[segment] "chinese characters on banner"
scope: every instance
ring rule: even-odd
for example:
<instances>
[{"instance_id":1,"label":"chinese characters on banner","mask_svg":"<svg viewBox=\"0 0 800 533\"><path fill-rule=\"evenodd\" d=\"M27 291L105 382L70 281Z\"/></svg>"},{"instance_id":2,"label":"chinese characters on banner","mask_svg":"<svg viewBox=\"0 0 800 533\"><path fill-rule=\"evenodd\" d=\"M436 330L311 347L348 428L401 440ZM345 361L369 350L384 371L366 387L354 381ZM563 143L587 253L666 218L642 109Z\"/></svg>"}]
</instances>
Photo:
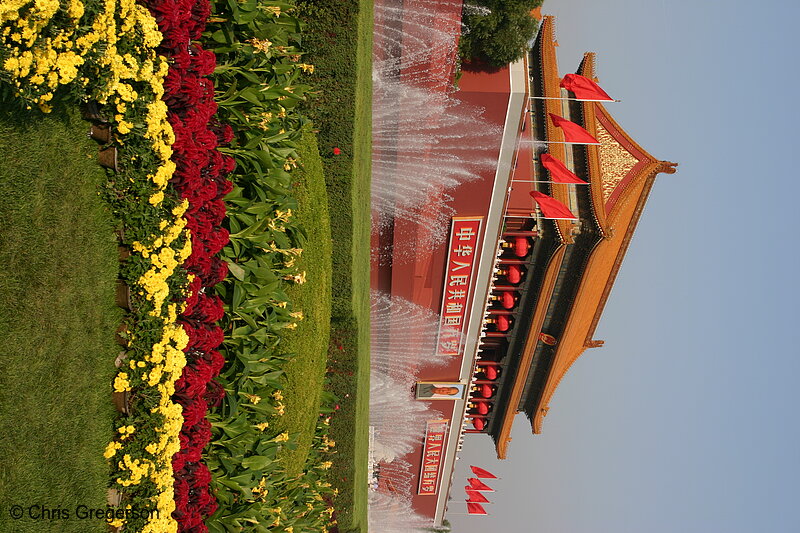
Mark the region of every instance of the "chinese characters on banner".
<instances>
[{"instance_id":1,"label":"chinese characters on banner","mask_svg":"<svg viewBox=\"0 0 800 533\"><path fill-rule=\"evenodd\" d=\"M467 314L472 287L473 275L479 256L477 244L483 217L453 217L452 222L443 291L441 317L437 347L439 355L460 355L463 333L468 318Z\"/></svg>"},{"instance_id":2,"label":"chinese characters on banner","mask_svg":"<svg viewBox=\"0 0 800 533\"><path fill-rule=\"evenodd\" d=\"M426 435L423 451L419 485L418 492L419 495L435 495L437 492L440 473L440 468L449 420L443 419L441 420L431 420L427 421Z\"/></svg>"}]
</instances>

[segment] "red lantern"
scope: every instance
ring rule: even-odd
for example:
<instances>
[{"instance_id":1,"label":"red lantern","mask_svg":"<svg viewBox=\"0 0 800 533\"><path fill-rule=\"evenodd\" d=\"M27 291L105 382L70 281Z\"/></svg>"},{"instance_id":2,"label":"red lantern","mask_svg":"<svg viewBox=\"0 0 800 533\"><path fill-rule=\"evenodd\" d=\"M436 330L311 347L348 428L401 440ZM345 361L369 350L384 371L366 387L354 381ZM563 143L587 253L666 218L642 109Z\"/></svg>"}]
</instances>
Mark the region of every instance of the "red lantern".
<instances>
[{"instance_id":1,"label":"red lantern","mask_svg":"<svg viewBox=\"0 0 800 533\"><path fill-rule=\"evenodd\" d=\"M528 239L524 237L515 237L513 243L514 254L518 257L525 257L529 253L530 245Z\"/></svg>"},{"instance_id":2,"label":"red lantern","mask_svg":"<svg viewBox=\"0 0 800 533\"><path fill-rule=\"evenodd\" d=\"M506 309L512 309L515 305L515 299L514 295L512 291L503 291L501 298L500 296L501 305Z\"/></svg>"},{"instance_id":3,"label":"red lantern","mask_svg":"<svg viewBox=\"0 0 800 533\"><path fill-rule=\"evenodd\" d=\"M516 265L509 265L507 268L507 272L506 276L509 282L513 284L517 284L521 282L522 276L522 272L520 267Z\"/></svg>"},{"instance_id":4,"label":"red lantern","mask_svg":"<svg viewBox=\"0 0 800 533\"><path fill-rule=\"evenodd\" d=\"M484 368L484 372L487 379L491 380L495 380L497 377L497 371L494 367L490 366L488 366Z\"/></svg>"},{"instance_id":5,"label":"red lantern","mask_svg":"<svg viewBox=\"0 0 800 533\"><path fill-rule=\"evenodd\" d=\"M496 326L498 330L503 332L507 331L510 327L510 322L508 318L502 315L496 317Z\"/></svg>"},{"instance_id":6,"label":"red lantern","mask_svg":"<svg viewBox=\"0 0 800 533\"><path fill-rule=\"evenodd\" d=\"M485 427L485 421L481 419L477 418L473 418L475 419L472 419L472 423L475 429L482 431Z\"/></svg>"}]
</instances>

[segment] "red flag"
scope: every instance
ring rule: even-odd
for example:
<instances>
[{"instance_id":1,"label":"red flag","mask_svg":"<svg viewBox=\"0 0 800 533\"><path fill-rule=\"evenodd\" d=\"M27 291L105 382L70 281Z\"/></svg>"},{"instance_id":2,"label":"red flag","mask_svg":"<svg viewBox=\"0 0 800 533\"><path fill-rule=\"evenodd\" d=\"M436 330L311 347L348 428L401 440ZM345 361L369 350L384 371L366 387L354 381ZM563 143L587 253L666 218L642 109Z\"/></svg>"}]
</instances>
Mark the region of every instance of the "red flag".
<instances>
[{"instance_id":1,"label":"red flag","mask_svg":"<svg viewBox=\"0 0 800 533\"><path fill-rule=\"evenodd\" d=\"M542 153L539 158L543 166L549 171L552 181L562 183L573 183L586 184L587 182L579 178L564 165L564 163L547 153Z\"/></svg>"},{"instance_id":2,"label":"red flag","mask_svg":"<svg viewBox=\"0 0 800 533\"><path fill-rule=\"evenodd\" d=\"M478 503L474 503L468 502L467 505L468 514L481 515L488 515L485 509Z\"/></svg>"},{"instance_id":3,"label":"red flag","mask_svg":"<svg viewBox=\"0 0 800 533\"><path fill-rule=\"evenodd\" d=\"M479 478L483 478L496 479L497 477L488 471L479 467L474 466L470 466L471 469L475 476Z\"/></svg>"},{"instance_id":4,"label":"red flag","mask_svg":"<svg viewBox=\"0 0 800 533\"><path fill-rule=\"evenodd\" d=\"M593 81L586 77L576 74L565 74L559 86L574 93L577 99L582 100L596 100L615 101L608 94Z\"/></svg>"},{"instance_id":5,"label":"red flag","mask_svg":"<svg viewBox=\"0 0 800 533\"><path fill-rule=\"evenodd\" d=\"M468 486L466 485L465 490L468 497L466 501L474 503L490 503L490 501L480 492L473 490Z\"/></svg>"},{"instance_id":6,"label":"red flag","mask_svg":"<svg viewBox=\"0 0 800 533\"><path fill-rule=\"evenodd\" d=\"M495 492L492 488L485 484L477 478L469 478L468 480L470 487L474 490L480 491Z\"/></svg>"},{"instance_id":7,"label":"red flag","mask_svg":"<svg viewBox=\"0 0 800 533\"><path fill-rule=\"evenodd\" d=\"M582 144L590 143L599 144L599 142L581 126L552 113L548 113L554 126L561 128L564 134L566 142Z\"/></svg>"},{"instance_id":8,"label":"red flag","mask_svg":"<svg viewBox=\"0 0 800 533\"><path fill-rule=\"evenodd\" d=\"M537 191L532 191L530 194L538 204L545 218L568 219L576 220L577 219L567 207L557 200Z\"/></svg>"}]
</instances>

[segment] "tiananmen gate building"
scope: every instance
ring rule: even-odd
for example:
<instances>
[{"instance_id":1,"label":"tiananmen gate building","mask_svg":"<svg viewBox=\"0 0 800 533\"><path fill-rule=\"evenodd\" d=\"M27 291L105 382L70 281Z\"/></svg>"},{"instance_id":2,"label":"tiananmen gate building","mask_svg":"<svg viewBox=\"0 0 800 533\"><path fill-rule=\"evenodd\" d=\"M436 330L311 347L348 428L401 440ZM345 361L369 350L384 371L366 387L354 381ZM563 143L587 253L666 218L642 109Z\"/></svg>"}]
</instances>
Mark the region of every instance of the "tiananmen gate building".
<instances>
[{"instance_id":1,"label":"tiananmen gate building","mask_svg":"<svg viewBox=\"0 0 800 533\"><path fill-rule=\"evenodd\" d=\"M562 378L585 351L604 345L594 334L657 175L676 172L676 164L654 158L615 121L607 104L596 101L578 101L574 93L562 88L556 59L553 17L544 17L528 58L498 70L464 70L455 97L466 105L480 106L485 120L497 130L495 145L481 148L497 161L496 167L448 192L453 211L446 240L393 263L373 263L372 288L408 300L437 314L441 322L435 348L446 363L419 369L414 401L427 403L431 413L416 449L405 457L414 474L412 501L413 510L442 524L451 491L461 510L460 487L450 487L457 453L464 438L491 438L498 458L506 458L514 415L524 411L536 435L542 431L552 400ZM396 219L391 231L373 232L373 248L390 249L414 230L408 221ZM565 128L555 126L553 114L584 128L598 144L566 143ZM542 162L542 153L556 159L587 184L558 183ZM567 209L575 218L545 216L544 206L532 198L531 192L543 193ZM596 81L594 53L587 53L574 73ZM383 480L379 490L393 491L391 480Z\"/></svg>"}]
</instances>

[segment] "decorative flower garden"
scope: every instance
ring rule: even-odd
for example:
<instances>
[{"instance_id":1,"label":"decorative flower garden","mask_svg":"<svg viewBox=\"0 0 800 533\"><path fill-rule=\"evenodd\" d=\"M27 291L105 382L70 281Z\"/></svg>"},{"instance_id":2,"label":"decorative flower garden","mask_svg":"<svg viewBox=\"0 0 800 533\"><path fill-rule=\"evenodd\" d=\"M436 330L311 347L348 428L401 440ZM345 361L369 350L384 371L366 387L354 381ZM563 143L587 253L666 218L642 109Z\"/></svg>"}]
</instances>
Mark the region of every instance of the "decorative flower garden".
<instances>
[{"instance_id":1,"label":"decorative flower garden","mask_svg":"<svg viewBox=\"0 0 800 533\"><path fill-rule=\"evenodd\" d=\"M118 410L105 450L96 450L108 461L112 527L126 532L213 531L325 531L336 527L333 503L337 493L328 479L337 449L328 432L337 397L324 392L301 471L288 470L282 457L298 447L297 436L285 428L284 374L291 358L282 348L282 339L304 321L304 310L294 307L287 293L306 282L307 272L300 267L308 232L296 219L295 175L305 163L298 148L311 129L298 108L312 89L314 66L303 60L302 25L291 2L252 0L7 0L0 4L0 80L2 97L32 122L61 108L79 108L100 145L99 162L108 170L99 192L118 227L119 264L118 305L126 309L116 337L121 349L113 382L105 385Z\"/></svg>"}]
</instances>

